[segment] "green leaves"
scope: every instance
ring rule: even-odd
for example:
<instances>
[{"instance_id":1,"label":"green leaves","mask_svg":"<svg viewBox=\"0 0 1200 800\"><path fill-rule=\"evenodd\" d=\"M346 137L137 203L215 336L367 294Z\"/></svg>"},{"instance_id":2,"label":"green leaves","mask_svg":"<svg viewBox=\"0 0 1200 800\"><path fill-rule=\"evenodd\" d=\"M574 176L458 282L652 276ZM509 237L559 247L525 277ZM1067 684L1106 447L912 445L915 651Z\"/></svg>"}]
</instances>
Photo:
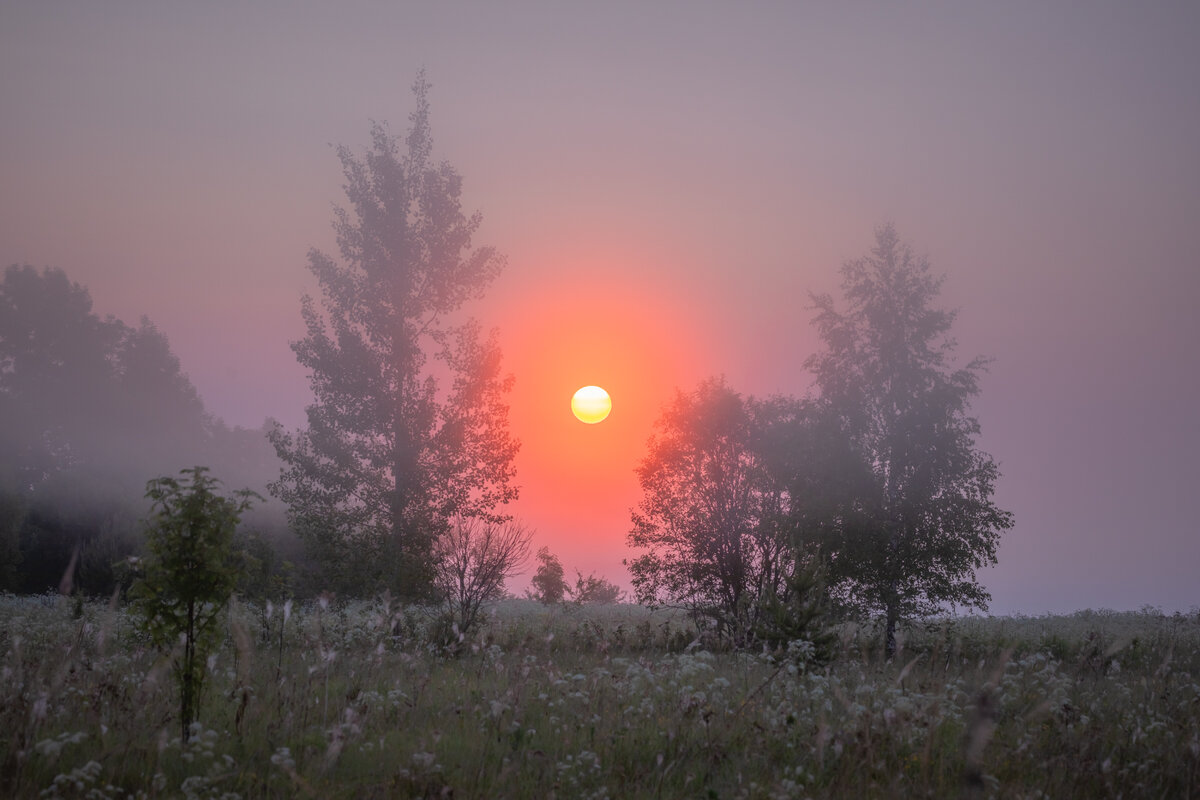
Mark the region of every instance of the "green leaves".
<instances>
[{"instance_id":1,"label":"green leaves","mask_svg":"<svg viewBox=\"0 0 1200 800\"><path fill-rule=\"evenodd\" d=\"M147 525L146 557L140 561L141 575L130 590L141 627L159 649L174 653L175 673L181 689L181 716L185 741L195 716L203 682L206 656L219 639L219 619L231 597L242 571L241 555L234 549L234 535L242 513L249 509L257 494L243 489L226 498L217 493L220 482L208 475L205 466L182 470L180 478L162 477L148 481L146 496L154 504Z\"/></svg>"}]
</instances>

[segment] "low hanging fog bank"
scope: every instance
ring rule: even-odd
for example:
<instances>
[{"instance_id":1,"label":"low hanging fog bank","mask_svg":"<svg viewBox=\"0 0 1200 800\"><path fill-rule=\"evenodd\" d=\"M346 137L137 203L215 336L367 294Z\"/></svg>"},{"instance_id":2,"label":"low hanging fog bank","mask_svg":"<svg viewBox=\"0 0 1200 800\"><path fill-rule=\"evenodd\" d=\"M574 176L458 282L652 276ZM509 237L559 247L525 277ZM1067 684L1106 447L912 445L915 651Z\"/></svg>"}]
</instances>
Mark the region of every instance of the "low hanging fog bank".
<instances>
[{"instance_id":1,"label":"low hanging fog bank","mask_svg":"<svg viewBox=\"0 0 1200 800\"><path fill-rule=\"evenodd\" d=\"M278 461L262 430L229 427L209 413L164 336L146 316L135 326L94 311L88 290L57 269L10 266L0 282L0 591L38 592L60 587L69 563L75 562L70 588L89 593L109 593L118 581L113 565L138 549L147 502L143 497L147 480L201 464L230 489L247 487L268 498L267 483L278 475ZM246 516L244 528L265 542L285 535L280 504L264 499ZM273 560L269 547L257 551Z\"/></svg>"}]
</instances>

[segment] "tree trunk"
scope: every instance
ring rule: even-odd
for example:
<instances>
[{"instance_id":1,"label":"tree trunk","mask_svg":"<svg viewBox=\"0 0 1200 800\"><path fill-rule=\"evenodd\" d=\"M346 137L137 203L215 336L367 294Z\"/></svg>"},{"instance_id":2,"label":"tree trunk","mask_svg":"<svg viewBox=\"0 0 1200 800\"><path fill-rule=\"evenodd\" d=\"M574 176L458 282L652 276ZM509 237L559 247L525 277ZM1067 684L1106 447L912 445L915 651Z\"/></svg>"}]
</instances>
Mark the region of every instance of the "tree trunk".
<instances>
[{"instance_id":1,"label":"tree trunk","mask_svg":"<svg viewBox=\"0 0 1200 800\"><path fill-rule=\"evenodd\" d=\"M393 464L393 495L391 499L390 516L392 548L399 561L403 561L405 549L404 515L408 490L407 482L409 475L408 467L405 460L400 451L399 442Z\"/></svg>"},{"instance_id":2,"label":"tree trunk","mask_svg":"<svg viewBox=\"0 0 1200 800\"><path fill-rule=\"evenodd\" d=\"M188 607L188 618L183 659L183 679L181 683L181 741L186 744L189 740L191 723L195 714L195 697L194 693L195 679L195 600L189 600Z\"/></svg>"},{"instance_id":3,"label":"tree trunk","mask_svg":"<svg viewBox=\"0 0 1200 800\"><path fill-rule=\"evenodd\" d=\"M408 585L412 571L410 567L414 556L412 536L408 523L417 490L416 485L418 456L414 432L415 422L405 411L405 399L415 391L416 378L411 370L417 348L407 335L404 319L400 317L391 343L392 357L402 368L400 381L391 400L391 428L393 492L390 501L390 545L394 562L389 566L393 573L392 585L403 595L414 596L416 587Z\"/></svg>"},{"instance_id":4,"label":"tree trunk","mask_svg":"<svg viewBox=\"0 0 1200 800\"><path fill-rule=\"evenodd\" d=\"M887 660L890 661L895 657L896 651L896 638L895 634L899 619L898 610L894 604L889 604L886 610L885 643L885 655Z\"/></svg>"}]
</instances>

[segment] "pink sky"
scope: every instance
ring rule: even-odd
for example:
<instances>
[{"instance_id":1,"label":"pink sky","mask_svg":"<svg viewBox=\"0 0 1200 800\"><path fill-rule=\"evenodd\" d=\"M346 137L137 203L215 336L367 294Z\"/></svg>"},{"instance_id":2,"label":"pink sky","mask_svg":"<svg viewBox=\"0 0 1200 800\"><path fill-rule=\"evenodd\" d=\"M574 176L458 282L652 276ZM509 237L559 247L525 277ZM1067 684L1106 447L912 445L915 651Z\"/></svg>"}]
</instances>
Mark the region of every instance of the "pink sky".
<instances>
[{"instance_id":1,"label":"pink sky","mask_svg":"<svg viewBox=\"0 0 1200 800\"><path fill-rule=\"evenodd\" d=\"M0 16L0 261L60 267L91 290L97 310L131 321L146 313L162 328L212 411L234 424L299 423L308 388L287 344L300 335L299 295L312 289L304 258L312 245L333 253L331 204L342 202L335 143L364 148L371 118L405 130L416 70L429 71L436 148L464 174L466 205L485 214L478 242L497 245L510 265L476 313L499 330L517 383L512 426L523 439L520 514L569 566L627 580L620 563L646 434L673 389L721 372L743 393L806 392L809 381L799 366L815 346L806 292L836 290L838 265L867 252L876 226L888 221L946 277L943 300L957 309L960 355L995 357L976 405L985 447L1002 464L997 501L1017 516L994 568L981 574L999 613L1199 605L1200 530L1183 498L1197 483L1200 298L1200 93L1200 7L1190 3L919 5L634 3L316 4L7 2ZM613 419L592 429L571 422L567 401L577 385L610 382Z\"/></svg>"}]
</instances>

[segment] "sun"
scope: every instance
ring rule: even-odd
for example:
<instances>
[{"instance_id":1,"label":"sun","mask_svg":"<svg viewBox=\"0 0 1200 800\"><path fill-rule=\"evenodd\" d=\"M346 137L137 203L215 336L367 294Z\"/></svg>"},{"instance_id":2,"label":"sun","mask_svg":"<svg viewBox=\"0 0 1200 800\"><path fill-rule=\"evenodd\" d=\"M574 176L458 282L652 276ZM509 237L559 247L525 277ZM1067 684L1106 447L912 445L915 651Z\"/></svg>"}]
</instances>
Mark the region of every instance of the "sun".
<instances>
[{"instance_id":1,"label":"sun","mask_svg":"<svg viewBox=\"0 0 1200 800\"><path fill-rule=\"evenodd\" d=\"M612 406L610 395L602 388L597 386L584 386L575 393L571 401L571 407L574 414L580 421L589 424L595 424L604 420L610 413Z\"/></svg>"}]
</instances>

